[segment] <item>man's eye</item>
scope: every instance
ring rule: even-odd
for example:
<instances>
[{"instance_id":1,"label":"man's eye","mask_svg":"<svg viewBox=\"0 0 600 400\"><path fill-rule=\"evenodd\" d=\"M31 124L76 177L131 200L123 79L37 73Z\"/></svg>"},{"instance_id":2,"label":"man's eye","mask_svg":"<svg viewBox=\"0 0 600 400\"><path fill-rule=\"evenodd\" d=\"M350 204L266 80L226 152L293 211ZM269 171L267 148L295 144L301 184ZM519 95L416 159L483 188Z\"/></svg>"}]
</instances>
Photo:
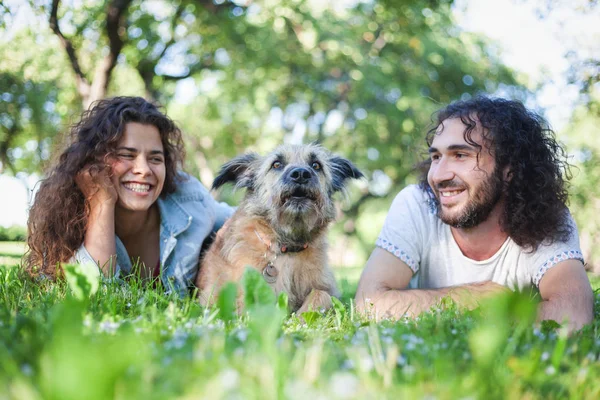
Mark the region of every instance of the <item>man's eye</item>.
<instances>
[{"instance_id":1,"label":"man's eye","mask_svg":"<svg viewBox=\"0 0 600 400\"><path fill-rule=\"evenodd\" d=\"M431 155L431 160L435 161L439 159L441 157L438 155Z\"/></svg>"},{"instance_id":2,"label":"man's eye","mask_svg":"<svg viewBox=\"0 0 600 400\"><path fill-rule=\"evenodd\" d=\"M283 165L280 161L276 161L272 164L272 168L275 169L281 169Z\"/></svg>"},{"instance_id":3,"label":"man's eye","mask_svg":"<svg viewBox=\"0 0 600 400\"><path fill-rule=\"evenodd\" d=\"M315 161L316 162L313 162L311 166L312 166L313 169L317 171L321 170L322 167L320 163Z\"/></svg>"},{"instance_id":4,"label":"man's eye","mask_svg":"<svg viewBox=\"0 0 600 400\"><path fill-rule=\"evenodd\" d=\"M456 156L456 158L461 159L461 158L465 158L468 156L465 154L461 153L457 153Z\"/></svg>"}]
</instances>

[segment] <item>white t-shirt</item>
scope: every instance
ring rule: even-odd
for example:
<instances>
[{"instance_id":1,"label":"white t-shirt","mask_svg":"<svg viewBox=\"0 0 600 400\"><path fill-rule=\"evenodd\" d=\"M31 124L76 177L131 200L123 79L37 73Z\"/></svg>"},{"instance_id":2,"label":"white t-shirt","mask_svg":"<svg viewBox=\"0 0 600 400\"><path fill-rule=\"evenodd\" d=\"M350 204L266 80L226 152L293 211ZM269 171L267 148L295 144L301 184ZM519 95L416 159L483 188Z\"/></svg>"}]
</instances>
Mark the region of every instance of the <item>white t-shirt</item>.
<instances>
[{"instance_id":1,"label":"white t-shirt","mask_svg":"<svg viewBox=\"0 0 600 400\"><path fill-rule=\"evenodd\" d=\"M375 245L386 250L407 264L414 273L409 288L438 288L490 280L513 289L522 289L533 284L537 287L544 273L559 262L569 259L583 260L575 224L569 213L569 218L573 226L573 232L568 242L556 242L550 245L540 245L535 253L526 251L509 238L493 256L486 260L476 261L464 256L451 233L450 226L442 222L437 215L436 205L431 196L416 185L409 185L399 193L392 204L381 232Z\"/></svg>"}]
</instances>

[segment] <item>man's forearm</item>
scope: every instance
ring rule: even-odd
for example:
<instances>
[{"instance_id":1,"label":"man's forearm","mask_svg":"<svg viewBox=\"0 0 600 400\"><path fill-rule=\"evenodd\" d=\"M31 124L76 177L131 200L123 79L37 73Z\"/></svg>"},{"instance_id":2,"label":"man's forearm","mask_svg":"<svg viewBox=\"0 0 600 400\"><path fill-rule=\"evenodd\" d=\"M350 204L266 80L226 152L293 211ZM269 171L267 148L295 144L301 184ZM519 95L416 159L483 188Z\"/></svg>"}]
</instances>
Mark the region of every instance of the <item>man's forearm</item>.
<instances>
[{"instance_id":1,"label":"man's forearm","mask_svg":"<svg viewBox=\"0 0 600 400\"><path fill-rule=\"evenodd\" d=\"M449 297L458 304L465 307L472 308L476 307L481 299L490 296L491 294L498 293L509 290L490 281L443 288L423 290L424 289L415 289L395 290L391 289L378 291L372 294L359 294L357 297L357 306L360 311L377 318L400 318L404 316L414 317L429 310L435 305L439 303L442 298Z\"/></svg>"},{"instance_id":2,"label":"man's forearm","mask_svg":"<svg viewBox=\"0 0 600 400\"><path fill-rule=\"evenodd\" d=\"M399 318L405 316L409 316L414 317L428 310L443 298L448 296L449 288L443 288L434 290L391 290L381 291L372 295L372 298L365 297L362 302L358 297L357 304L359 311L377 318Z\"/></svg>"}]
</instances>

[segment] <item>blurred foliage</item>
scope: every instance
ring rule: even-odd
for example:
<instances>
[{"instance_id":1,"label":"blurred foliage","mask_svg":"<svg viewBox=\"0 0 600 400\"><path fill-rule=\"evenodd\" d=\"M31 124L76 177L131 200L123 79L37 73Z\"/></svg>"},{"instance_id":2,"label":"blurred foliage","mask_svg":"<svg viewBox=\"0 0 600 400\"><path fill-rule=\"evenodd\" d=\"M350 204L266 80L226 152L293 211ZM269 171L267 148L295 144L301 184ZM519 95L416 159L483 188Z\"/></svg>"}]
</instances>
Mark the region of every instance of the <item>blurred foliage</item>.
<instances>
[{"instance_id":1,"label":"blurred foliage","mask_svg":"<svg viewBox=\"0 0 600 400\"><path fill-rule=\"evenodd\" d=\"M570 153L574 155L571 160L573 177L570 190L570 208L579 229L581 245L588 268L600 273L600 235L600 216L598 212L600 208L600 143L597 139L600 132L600 87L596 84L589 93L589 102L575 111L571 124L565 129L568 133L568 140L567 145Z\"/></svg>"},{"instance_id":2,"label":"blurred foliage","mask_svg":"<svg viewBox=\"0 0 600 400\"><path fill-rule=\"evenodd\" d=\"M351 302L337 302L328 313L313 313L304 324L272 299L257 295L243 314L229 313L225 319L222 310L202 307L191 297L180 299L133 278L126 284L117 280L102 280L95 295L86 279L53 282L28 279L20 268L8 268L0 265L0 296L4 304L0 309L0 397L10 399L229 399L233 398L288 399L322 398L333 399L461 398L512 399L597 399L600 394L600 295L596 294L595 321L569 337L556 323L535 324L536 299L516 293L488 300L482 307L471 311L460 309L449 299L418 318L374 323L357 315ZM259 280L248 279L243 284L245 292L260 292ZM230 310L235 309L236 295L232 293L219 303Z\"/></svg>"},{"instance_id":3,"label":"blurred foliage","mask_svg":"<svg viewBox=\"0 0 600 400\"><path fill-rule=\"evenodd\" d=\"M493 92L499 89L521 99L524 95L511 71L501 64L497 47L478 36L461 31L456 25L451 12L452 0L359 1L307 0L88 1L64 2L45 0L3 10L0 73L6 83L0 84L0 155L4 171L41 171L51 153L50 141L60 146L57 133L66 131L69 124L75 121L94 95L141 95L161 102L183 130L188 151L186 169L210 186L215 170L233 155L250 150L265 153L281 142L299 143L316 141L354 161L366 173L367 181L353 186L336 233L341 235L332 248L339 254L338 264L361 264L369 253L392 197L404 186L417 180L411 170L424 148L423 133L428 126L432 112L448 102L482 91ZM30 13L34 23L22 27L14 23L19 12ZM49 20L55 8L60 35L51 30ZM108 77L106 92L90 90L102 84L102 76ZM115 6L121 14L117 23L109 18ZM106 58L117 53L114 70ZM235 203L235 198L225 190L222 197Z\"/></svg>"},{"instance_id":4,"label":"blurred foliage","mask_svg":"<svg viewBox=\"0 0 600 400\"><path fill-rule=\"evenodd\" d=\"M570 190L570 208L578 226L582 250L588 268L600 274L600 215L598 211L600 207L600 143L597 139L600 135L600 72L600 54L598 50L598 35L582 34L583 30L579 30L579 35L569 31L564 25L562 29L566 40L570 41L569 51L565 55L569 65L567 73L568 82L579 90L578 106L573 113L569 124L559 133L561 141L565 143L569 154L573 177ZM540 18L551 18L563 20L566 9L572 18L586 18L594 22L600 17L600 3L596 1L576 1L571 4L555 0L544 0L537 3Z\"/></svg>"},{"instance_id":5,"label":"blurred foliage","mask_svg":"<svg viewBox=\"0 0 600 400\"><path fill-rule=\"evenodd\" d=\"M27 236L26 228L22 226L14 225L15 226L6 227L0 226L0 242L12 242L25 241Z\"/></svg>"}]
</instances>

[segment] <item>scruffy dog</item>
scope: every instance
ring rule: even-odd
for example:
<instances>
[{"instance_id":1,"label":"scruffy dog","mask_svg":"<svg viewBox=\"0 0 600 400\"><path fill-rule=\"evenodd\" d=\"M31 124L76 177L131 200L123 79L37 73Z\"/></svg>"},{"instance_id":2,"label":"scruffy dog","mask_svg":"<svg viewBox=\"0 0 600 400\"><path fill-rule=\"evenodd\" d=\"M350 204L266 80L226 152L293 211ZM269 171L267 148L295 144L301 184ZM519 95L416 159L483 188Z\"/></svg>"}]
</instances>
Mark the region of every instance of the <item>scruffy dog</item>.
<instances>
[{"instance_id":1,"label":"scruffy dog","mask_svg":"<svg viewBox=\"0 0 600 400\"><path fill-rule=\"evenodd\" d=\"M332 154L319 145L282 145L265 157L252 153L239 156L224 165L213 183L213 190L229 182L235 182L236 186L247 190L245 198L227 224L219 231L215 240L203 258L196 283L199 289L200 302L204 305L212 303L218 295L220 289L227 281L240 281L247 265L257 269L277 294L283 291L288 294L290 310L299 314L312 309L330 308L332 304L331 297L339 294L332 271L328 266L326 233L328 225L336 217L332 194L343 189L348 178L358 179L364 176L350 161Z\"/></svg>"}]
</instances>

